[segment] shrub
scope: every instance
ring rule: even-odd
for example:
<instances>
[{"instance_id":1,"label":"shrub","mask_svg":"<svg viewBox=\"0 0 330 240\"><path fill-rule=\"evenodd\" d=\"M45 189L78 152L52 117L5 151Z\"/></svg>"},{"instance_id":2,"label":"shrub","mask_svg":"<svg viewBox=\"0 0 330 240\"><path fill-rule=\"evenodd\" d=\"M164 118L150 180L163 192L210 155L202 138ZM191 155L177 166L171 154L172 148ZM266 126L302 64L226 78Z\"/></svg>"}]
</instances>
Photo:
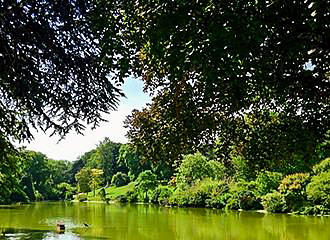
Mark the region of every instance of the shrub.
<instances>
[{"instance_id":1,"label":"shrub","mask_svg":"<svg viewBox=\"0 0 330 240\"><path fill-rule=\"evenodd\" d=\"M318 175L313 177L310 183L308 184L306 189L307 193L308 199L313 201L313 203L322 205L326 207L330 208L330 171L328 172L322 172Z\"/></svg>"},{"instance_id":2,"label":"shrub","mask_svg":"<svg viewBox=\"0 0 330 240\"><path fill-rule=\"evenodd\" d=\"M228 200L233 196L230 193L226 192L225 193L216 195L216 196L211 197L211 198L206 200L206 204L205 202L206 207L216 208L221 209L225 207L228 202Z\"/></svg>"},{"instance_id":3,"label":"shrub","mask_svg":"<svg viewBox=\"0 0 330 240\"><path fill-rule=\"evenodd\" d=\"M132 202L137 202L138 200L138 193L136 189L135 188L132 190L130 190L126 192L126 196L127 202L134 203Z\"/></svg>"},{"instance_id":4,"label":"shrub","mask_svg":"<svg viewBox=\"0 0 330 240\"><path fill-rule=\"evenodd\" d=\"M216 180L220 180L224 178L226 169L224 165L221 163L214 160L210 160L208 163L209 173L209 177Z\"/></svg>"},{"instance_id":5,"label":"shrub","mask_svg":"<svg viewBox=\"0 0 330 240\"><path fill-rule=\"evenodd\" d=\"M330 213L330 209L322 205L313 205L315 206L310 206L304 207L300 213L304 215L329 215Z\"/></svg>"},{"instance_id":6,"label":"shrub","mask_svg":"<svg viewBox=\"0 0 330 240\"><path fill-rule=\"evenodd\" d=\"M130 180L130 179L127 175L127 174L121 172L117 172L112 178L112 179L111 183L117 187L123 186L128 184Z\"/></svg>"},{"instance_id":7,"label":"shrub","mask_svg":"<svg viewBox=\"0 0 330 240\"><path fill-rule=\"evenodd\" d=\"M252 177L251 169L249 167L246 160L243 157L239 156L235 156L237 157L233 157L232 160L234 175L236 179L251 179Z\"/></svg>"},{"instance_id":8,"label":"shrub","mask_svg":"<svg viewBox=\"0 0 330 240\"><path fill-rule=\"evenodd\" d=\"M126 195L120 195L116 197L116 200L122 203L127 203L128 201L128 199Z\"/></svg>"},{"instance_id":9,"label":"shrub","mask_svg":"<svg viewBox=\"0 0 330 240\"><path fill-rule=\"evenodd\" d=\"M169 198L169 203L170 205L181 206L179 207L185 206L189 206L189 196L190 191L188 190L184 190L181 188L177 188Z\"/></svg>"},{"instance_id":10,"label":"shrub","mask_svg":"<svg viewBox=\"0 0 330 240\"><path fill-rule=\"evenodd\" d=\"M327 158L325 159L318 164L313 167L313 170L315 174L319 174L323 172L330 172L330 158Z\"/></svg>"},{"instance_id":11,"label":"shrub","mask_svg":"<svg viewBox=\"0 0 330 240\"><path fill-rule=\"evenodd\" d=\"M44 198L42 194L38 191L36 189L35 193L36 201L40 201L44 200Z\"/></svg>"},{"instance_id":12,"label":"shrub","mask_svg":"<svg viewBox=\"0 0 330 240\"><path fill-rule=\"evenodd\" d=\"M280 193L284 195L287 206L289 210L297 211L298 210L306 203L307 197L306 191L306 187L310 180L310 178L309 174L303 173L298 173L290 175L289 175L284 178L281 183L279 187L279 189Z\"/></svg>"},{"instance_id":13,"label":"shrub","mask_svg":"<svg viewBox=\"0 0 330 240\"><path fill-rule=\"evenodd\" d=\"M264 209L270 212L280 213L285 212L287 211L286 202L284 196L280 193L276 191L274 191L274 192L266 194L266 195L262 197L262 202L261 202Z\"/></svg>"},{"instance_id":14,"label":"shrub","mask_svg":"<svg viewBox=\"0 0 330 240\"><path fill-rule=\"evenodd\" d=\"M256 195L254 192L255 188L255 184L254 182L250 182L240 181L240 182L230 185L230 189L229 191L231 195L231 196L228 200L226 206L227 209L241 209L248 210L257 209L261 209L261 205L260 200Z\"/></svg>"},{"instance_id":15,"label":"shrub","mask_svg":"<svg viewBox=\"0 0 330 240\"><path fill-rule=\"evenodd\" d=\"M102 188L101 188L99 192L98 193L98 194L100 197L102 201L106 201L106 192L104 187Z\"/></svg>"},{"instance_id":16,"label":"shrub","mask_svg":"<svg viewBox=\"0 0 330 240\"><path fill-rule=\"evenodd\" d=\"M259 196L262 196L272 192L272 191L277 190L281 182L282 178L283 177L281 173L265 171L261 171L263 172L258 173L255 183L256 183L256 191Z\"/></svg>"},{"instance_id":17,"label":"shrub","mask_svg":"<svg viewBox=\"0 0 330 240\"><path fill-rule=\"evenodd\" d=\"M173 189L167 186L163 186L159 185L153 192L151 198L151 202L156 203L162 204L163 205L167 205L169 203L169 199L173 193Z\"/></svg>"},{"instance_id":18,"label":"shrub","mask_svg":"<svg viewBox=\"0 0 330 240\"><path fill-rule=\"evenodd\" d=\"M147 201L149 200L148 196L148 192L151 191L153 191L157 186L158 185L157 176L149 170L147 170L145 171L140 173L137 179L137 188L142 195L144 195L143 197L143 201Z\"/></svg>"},{"instance_id":19,"label":"shrub","mask_svg":"<svg viewBox=\"0 0 330 240\"><path fill-rule=\"evenodd\" d=\"M221 200L225 200L220 197L225 193L228 192L228 185L222 181L215 180L211 179L204 179L196 184L190 188L189 193L189 205L197 207L203 207L205 206L210 207L214 207L223 208L222 203L221 205Z\"/></svg>"},{"instance_id":20,"label":"shrub","mask_svg":"<svg viewBox=\"0 0 330 240\"><path fill-rule=\"evenodd\" d=\"M231 195L229 199L227 201L226 208L229 209L233 209L238 210L236 209L252 210L261 209L261 205L259 200L255 195L253 191L247 190L242 190L244 191L237 192Z\"/></svg>"},{"instance_id":21,"label":"shrub","mask_svg":"<svg viewBox=\"0 0 330 240\"><path fill-rule=\"evenodd\" d=\"M238 194L231 194L227 200L227 202L225 208L231 210L236 210L240 209L239 202L239 198Z\"/></svg>"}]
</instances>

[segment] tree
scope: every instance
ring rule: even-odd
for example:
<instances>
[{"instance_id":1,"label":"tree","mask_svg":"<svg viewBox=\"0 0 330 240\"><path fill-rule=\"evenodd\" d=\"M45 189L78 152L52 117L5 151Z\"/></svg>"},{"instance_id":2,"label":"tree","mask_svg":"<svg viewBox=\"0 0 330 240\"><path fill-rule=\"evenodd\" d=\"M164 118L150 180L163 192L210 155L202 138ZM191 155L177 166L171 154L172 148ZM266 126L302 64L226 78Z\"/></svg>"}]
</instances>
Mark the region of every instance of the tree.
<instances>
[{"instance_id":1,"label":"tree","mask_svg":"<svg viewBox=\"0 0 330 240\"><path fill-rule=\"evenodd\" d=\"M128 184L130 179L129 178L126 174L121 172L117 172L112 178L111 184L115 185L117 187L124 186L124 185Z\"/></svg>"},{"instance_id":2,"label":"tree","mask_svg":"<svg viewBox=\"0 0 330 240\"><path fill-rule=\"evenodd\" d=\"M150 169L149 163L142 160L142 157L131 144L124 144L120 146L118 160L119 165L121 165L125 166L128 170L128 176L129 176L131 180L135 180L141 171L145 170Z\"/></svg>"},{"instance_id":3,"label":"tree","mask_svg":"<svg viewBox=\"0 0 330 240\"><path fill-rule=\"evenodd\" d=\"M91 190L90 188L91 170L88 168L82 168L75 176L76 182L77 180L78 188L78 192L89 192Z\"/></svg>"},{"instance_id":4,"label":"tree","mask_svg":"<svg viewBox=\"0 0 330 240\"><path fill-rule=\"evenodd\" d=\"M224 177L225 168L220 163L213 160L210 160L198 152L194 154L189 154L184 156L181 164L178 169L177 182L191 185L197 182L206 178L220 179Z\"/></svg>"},{"instance_id":5,"label":"tree","mask_svg":"<svg viewBox=\"0 0 330 240\"><path fill-rule=\"evenodd\" d=\"M15 151L9 146L11 144L7 140L0 135L0 195L0 204L8 204L14 201L29 201L28 196L22 191L23 189L19 181L23 174L22 173L23 169L22 164L23 161L22 156L19 152Z\"/></svg>"},{"instance_id":6,"label":"tree","mask_svg":"<svg viewBox=\"0 0 330 240\"><path fill-rule=\"evenodd\" d=\"M68 161L64 160L55 160L49 159L47 165L48 163L48 167L50 170L50 174L49 178L51 178L54 182L55 185L65 182L67 182L66 183L70 181L70 172L72 167L72 163Z\"/></svg>"},{"instance_id":7,"label":"tree","mask_svg":"<svg viewBox=\"0 0 330 240\"><path fill-rule=\"evenodd\" d=\"M72 167L70 173L70 182L71 184L75 183L75 176L82 168L86 166L87 162L96 151L95 149L92 150L85 153L81 156L79 156L77 160L73 162Z\"/></svg>"},{"instance_id":8,"label":"tree","mask_svg":"<svg viewBox=\"0 0 330 240\"><path fill-rule=\"evenodd\" d=\"M119 150L121 145L122 144L113 142L108 138L106 138L97 146L96 151L91 157L94 161L98 163L98 167L103 170L104 174L104 182L106 183L110 183L113 175L117 172L117 165L119 153Z\"/></svg>"},{"instance_id":9,"label":"tree","mask_svg":"<svg viewBox=\"0 0 330 240\"><path fill-rule=\"evenodd\" d=\"M99 43L103 33L94 30L94 25L92 21L96 6L96 1L32 1L27 1L1 1L0 8L0 134L5 137L19 139L31 139L31 127L39 127L43 130L53 129L53 133L64 135L73 129L80 133L86 124L93 124L94 128L102 119L102 113L106 113L116 108L119 98L122 94L117 85L124 80L121 67L125 65L114 58L111 64L107 58L107 64L104 64ZM119 55L122 47L114 43L112 53L107 57ZM113 34L107 34L108 38ZM116 79L116 83L110 79Z\"/></svg>"},{"instance_id":10,"label":"tree","mask_svg":"<svg viewBox=\"0 0 330 240\"><path fill-rule=\"evenodd\" d=\"M123 21L121 39L132 51L130 60L132 71L143 78L147 90L158 95L150 106L141 112L135 111L129 119L131 142L149 155L156 153L154 158L159 162L163 155L165 160L178 158L175 148L187 154L190 146L199 146L203 143L213 143L215 135L221 135L223 128L228 127L224 133L231 135L231 140L235 138L235 126L237 117L243 120L244 113L257 112L261 109L285 115L289 119L300 118L304 120L304 125L320 142L329 125L329 102L330 90L329 69L330 47L324 43L329 42L329 20L328 16L329 4L324 1L239 1L163 1L153 2L140 1L136 2L119 1L115 4L102 1L110 11L116 11L116 16ZM113 17L105 14L99 17L100 28L117 24ZM112 41L103 38L105 46ZM103 51L108 52L108 48L104 47ZM185 129L192 129L191 133Z\"/></svg>"},{"instance_id":11,"label":"tree","mask_svg":"<svg viewBox=\"0 0 330 240\"><path fill-rule=\"evenodd\" d=\"M209 112L224 112L230 114L262 105L274 109L281 107L283 111L294 113L300 112L307 121L316 123L324 127L328 123L329 79L329 65L330 47L324 43L329 42L328 28L329 20L328 15L329 3L322 1L251 1L177 1L171 2L164 0L150 3L143 1L135 2L119 1L115 3L103 1L109 12L117 10L118 15L112 16L105 14L99 16L103 24L97 27L116 26L115 18L124 19L121 26L122 41L133 48L131 69L138 75L142 76L149 90L167 89L174 100L190 86L198 92L197 97L201 104L209 108ZM112 40L104 39L104 46L110 45ZM108 48L104 47L104 51L109 52Z\"/></svg>"},{"instance_id":12,"label":"tree","mask_svg":"<svg viewBox=\"0 0 330 240\"><path fill-rule=\"evenodd\" d=\"M289 174L310 171L312 167L319 159L315 150L319 142L322 141L322 136L300 116L289 116L284 113L260 109L260 110L244 114L233 119L222 125L218 139L215 145L214 158L226 165L229 171L233 172L236 167L246 167L247 178L254 179L257 173L262 170L274 171ZM236 163L233 159L237 160Z\"/></svg>"},{"instance_id":13,"label":"tree","mask_svg":"<svg viewBox=\"0 0 330 240\"><path fill-rule=\"evenodd\" d=\"M180 110L172 106L175 100L171 98L167 92L162 93L153 98L153 102L141 111L134 110L131 115L126 118L124 127L128 128L127 136L132 144L143 158L143 161L151 161L157 165L161 164L170 171L174 170L172 166L175 162L180 162L182 158L182 154L187 154L206 149L212 144L212 138L214 141L216 136L214 133L216 126L216 121L212 119L212 115L208 116L206 110L203 114L203 109L197 109L194 97L191 97L192 87L183 94L177 100L176 104L180 105ZM203 123L202 119L209 119Z\"/></svg>"},{"instance_id":14,"label":"tree","mask_svg":"<svg viewBox=\"0 0 330 240\"><path fill-rule=\"evenodd\" d=\"M55 198L53 190L54 190L55 186L51 177L51 169L49 168L47 156L39 152L31 151L27 150L22 152L23 156L24 169L23 170L23 178L21 183L28 196L30 197L30 200L34 201L37 193L45 199L49 199L50 196Z\"/></svg>"},{"instance_id":15,"label":"tree","mask_svg":"<svg viewBox=\"0 0 330 240\"><path fill-rule=\"evenodd\" d=\"M137 185L140 192L145 193L145 199L148 199L148 191L151 190L155 189L157 186L158 185L157 176L149 170L147 170L145 171L140 173L137 179Z\"/></svg>"},{"instance_id":16,"label":"tree","mask_svg":"<svg viewBox=\"0 0 330 240\"><path fill-rule=\"evenodd\" d=\"M91 174L89 183L90 187L93 191L94 195L94 197L96 196L96 192L95 192L98 187L99 187L102 182L101 176L102 176L104 172L102 171L104 170L96 169L91 169Z\"/></svg>"},{"instance_id":17,"label":"tree","mask_svg":"<svg viewBox=\"0 0 330 240\"><path fill-rule=\"evenodd\" d=\"M70 200L72 197L75 191L75 188L70 185L70 184L63 182L59 184L55 187L58 189L59 193L59 199L66 200Z\"/></svg>"}]
</instances>

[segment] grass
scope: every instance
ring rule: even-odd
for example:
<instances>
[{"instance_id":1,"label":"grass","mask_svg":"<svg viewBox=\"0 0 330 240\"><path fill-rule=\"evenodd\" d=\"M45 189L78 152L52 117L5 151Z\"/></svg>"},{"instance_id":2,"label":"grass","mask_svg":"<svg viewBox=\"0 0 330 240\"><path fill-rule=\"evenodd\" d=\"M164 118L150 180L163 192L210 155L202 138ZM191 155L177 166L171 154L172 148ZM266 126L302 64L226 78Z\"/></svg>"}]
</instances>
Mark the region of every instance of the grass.
<instances>
[{"instance_id":1,"label":"grass","mask_svg":"<svg viewBox=\"0 0 330 240\"><path fill-rule=\"evenodd\" d=\"M134 188L135 183L133 182L132 182L127 185L119 187L112 186L105 189L106 191L106 198L113 200L117 198L118 196L126 194L129 190L133 190ZM87 197L89 201L101 201L101 199L99 195L98 194L100 190L99 188L97 191L96 189L96 194L95 198L94 195L93 191L89 192Z\"/></svg>"}]
</instances>

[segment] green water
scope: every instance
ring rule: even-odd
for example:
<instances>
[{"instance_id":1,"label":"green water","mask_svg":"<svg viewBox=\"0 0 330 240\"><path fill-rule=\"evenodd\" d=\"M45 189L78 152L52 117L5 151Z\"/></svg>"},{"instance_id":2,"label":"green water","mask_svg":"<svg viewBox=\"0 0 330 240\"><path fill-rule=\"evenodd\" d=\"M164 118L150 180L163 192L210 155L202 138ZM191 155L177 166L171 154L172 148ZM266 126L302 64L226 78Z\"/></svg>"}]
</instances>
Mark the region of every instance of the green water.
<instances>
[{"instance_id":1,"label":"green water","mask_svg":"<svg viewBox=\"0 0 330 240\"><path fill-rule=\"evenodd\" d=\"M330 217L311 217L280 214L267 214L252 212L240 212L236 211L226 212L218 210L185 208L170 208L147 205L127 205L95 203L76 203L50 202L18 206L0 206L0 239L103 239L128 239L137 240L146 239L159 240L184 239L189 240L193 239L204 240L226 239L233 240L237 239L248 240L306 240L330 240ZM65 234L57 234L55 231L57 222L64 222L66 229ZM88 227L83 225L88 223Z\"/></svg>"}]
</instances>

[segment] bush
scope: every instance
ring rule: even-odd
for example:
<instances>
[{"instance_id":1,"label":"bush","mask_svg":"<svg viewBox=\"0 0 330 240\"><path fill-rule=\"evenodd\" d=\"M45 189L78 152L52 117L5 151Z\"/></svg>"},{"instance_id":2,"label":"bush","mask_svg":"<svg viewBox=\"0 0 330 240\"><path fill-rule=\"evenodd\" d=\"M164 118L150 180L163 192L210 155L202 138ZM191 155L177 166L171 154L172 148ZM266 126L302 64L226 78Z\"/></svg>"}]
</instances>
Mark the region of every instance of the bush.
<instances>
[{"instance_id":1,"label":"bush","mask_svg":"<svg viewBox=\"0 0 330 240\"><path fill-rule=\"evenodd\" d=\"M201 181L192 186L188 185L189 184L180 183L177 188L169 199L169 202L171 205L184 206L202 207L206 206L207 201L212 198L212 195L216 195L217 183L219 182L209 179L205 179Z\"/></svg>"},{"instance_id":2,"label":"bush","mask_svg":"<svg viewBox=\"0 0 330 240\"><path fill-rule=\"evenodd\" d=\"M308 198L309 200L313 201L314 204L319 204L324 206L330 208L330 171L328 172L322 172L318 175L313 177L310 183L308 184L306 189Z\"/></svg>"},{"instance_id":3,"label":"bush","mask_svg":"<svg viewBox=\"0 0 330 240\"><path fill-rule=\"evenodd\" d=\"M188 195L189 206L198 207L205 207L206 205L206 200L210 198L209 193L207 190L202 188L198 187L197 188L191 189L189 196Z\"/></svg>"},{"instance_id":4,"label":"bush","mask_svg":"<svg viewBox=\"0 0 330 240\"><path fill-rule=\"evenodd\" d=\"M304 207L300 213L304 215L329 215L330 213L330 209L322 205L313 205L315 206L310 206Z\"/></svg>"},{"instance_id":5,"label":"bush","mask_svg":"<svg viewBox=\"0 0 330 240\"><path fill-rule=\"evenodd\" d=\"M190 206L201 207L211 207L224 208L223 203L222 203L225 199L220 197L224 194L229 191L228 185L222 181L210 179L204 179L196 184L190 188L188 192L189 196L189 204Z\"/></svg>"},{"instance_id":6,"label":"bush","mask_svg":"<svg viewBox=\"0 0 330 240\"><path fill-rule=\"evenodd\" d=\"M116 200L122 203L127 203L128 201L128 199L126 195L120 195L116 197Z\"/></svg>"},{"instance_id":7,"label":"bush","mask_svg":"<svg viewBox=\"0 0 330 240\"><path fill-rule=\"evenodd\" d=\"M284 178L281 183L279 187L279 189L280 193L284 195L288 210L297 211L306 204L307 196L306 191L306 187L310 180L310 178L309 174L303 173L298 173L290 175L289 175Z\"/></svg>"},{"instance_id":8,"label":"bush","mask_svg":"<svg viewBox=\"0 0 330 240\"><path fill-rule=\"evenodd\" d=\"M169 204L172 205L183 207L184 206L189 206L189 197L190 199L189 189L185 190L184 188L180 187L176 189L170 197L169 200Z\"/></svg>"},{"instance_id":9,"label":"bush","mask_svg":"<svg viewBox=\"0 0 330 240\"><path fill-rule=\"evenodd\" d=\"M235 178L236 179L246 179L244 180L251 179L253 174L252 172L251 174L251 170L248 165L246 160L242 157L241 156L237 156L232 158L233 170Z\"/></svg>"},{"instance_id":10,"label":"bush","mask_svg":"<svg viewBox=\"0 0 330 240\"><path fill-rule=\"evenodd\" d=\"M134 203L132 202L137 202L138 200L138 192L135 188L132 190L130 190L126 192L126 196L127 202Z\"/></svg>"},{"instance_id":11,"label":"bush","mask_svg":"<svg viewBox=\"0 0 330 240\"><path fill-rule=\"evenodd\" d=\"M283 177L281 173L265 171L261 171L263 172L258 173L255 183L256 183L256 191L259 196L262 196L272 192L275 190L277 190L281 182L282 178Z\"/></svg>"},{"instance_id":12,"label":"bush","mask_svg":"<svg viewBox=\"0 0 330 240\"><path fill-rule=\"evenodd\" d=\"M152 193L151 200L151 202L160 204L165 205L167 205L169 203L169 199L173 193L173 189L167 186L163 186L159 185Z\"/></svg>"},{"instance_id":13,"label":"bush","mask_svg":"<svg viewBox=\"0 0 330 240\"><path fill-rule=\"evenodd\" d=\"M230 185L230 189L229 191L231 195L231 196L228 200L226 206L227 209L245 209L243 210L261 209L261 205L260 200L256 195L254 192L256 185L255 187L255 182L250 182L240 181L240 182Z\"/></svg>"},{"instance_id":14,"label":"bush","mask_svg":"<svg viewBox=\"0 0 330 240\"><path fill-rule=\"evenodd\" d=\"M276 191L274 191L274 192L266 194L266 195L262 197L262 202L261 202L264 209L270 212L279 213L286 212L287 208L286 206L286 202L284 196L280 193Z\"/></svg>"},{"instance_id":15,"label":"bush","mask_svg":"<svg viewBox=\"0 0 330 240\"><path fill-rule=\"evenodd\" d=\"M149 170L147 170L145 171L140 173L137 179L137 188L142 195L143 196L142 198L144 202L148 202L149 200L148 193L149 191L153 191L157 186L158 185L157 176Z\"/></svg>"},{"instance_id":16,"label":"bush","mask_svg":"<svg viewBox=\"0 0 330 240\"><path fill-rule=\"evenodd\" d=\"M211 197L211 199L207 199L205 204L207 208L208 207L220 209L223 209L226 205L228 202L228 200L233 196L230 193L226 192L222 194L221 194Z\"/></svg>"},{"instance_id":17,"label":"bush","mask_svg":"<svg viewBox=\"0 0 330 240\"><path fill-rule=\"evenodd\" d=\"M130 180L130 179L127 175L127 174L121 172L117 172L112 178L112 179L111 183L117 187L123 186L128 184Z\"/></svg>"},{"instance_id":18,"label":"bush","mask_svg":"<svg viewBox=\"0 0 330 240\"><path fill-rule=\"evenodd\" d=\"M99 195L102 201L106 201L106 191L104 187L103 188L102 187L98 193L98 197Z\"/></svg>"},{"instance_id":19,"label":"bush","mask_svg":"<svg viewBox=\"0 0 330 240\"><path fill-rule=\"evenodd\" d=\"M313 167L313 170L315 174L319 174L323 172L330 172L330 158L327 158L325 159L318 164Z\"/></svg>"},{"instance_id":20,"label":"bush","mask_svg":"<svg viewBox=\"0 0 330 240\"><path fill-rule=\"evenodd\" d=\"M224 178L226 169L224 165L221 163L214 160L210 160L208 163L209 173L209 177L216 180L220 180Z\"/></svg>"},{"instance_id":21,"label":"bush","mask_svg":"<svg viewBox=\"0 0 330 240\"><path fill-rule=\"evenodd\" d=\"M44 198L42 194L38 191L36 189L35 193L36 201L40 201L44 200Z\"/></svg>"},{"instance_id":22,"label":"bush","mask_svg":"<svg viewBox=\"0 0 330 240\"><path fill-rule=\"evenodd\" d=\"M238 210L236 209L253 210L261 209L261 205L259 200L255 195L253 191L247 190L242 190L231 195L227 202L226 208L229 209L233 209Z\"/></svg>"}]
</instances>

